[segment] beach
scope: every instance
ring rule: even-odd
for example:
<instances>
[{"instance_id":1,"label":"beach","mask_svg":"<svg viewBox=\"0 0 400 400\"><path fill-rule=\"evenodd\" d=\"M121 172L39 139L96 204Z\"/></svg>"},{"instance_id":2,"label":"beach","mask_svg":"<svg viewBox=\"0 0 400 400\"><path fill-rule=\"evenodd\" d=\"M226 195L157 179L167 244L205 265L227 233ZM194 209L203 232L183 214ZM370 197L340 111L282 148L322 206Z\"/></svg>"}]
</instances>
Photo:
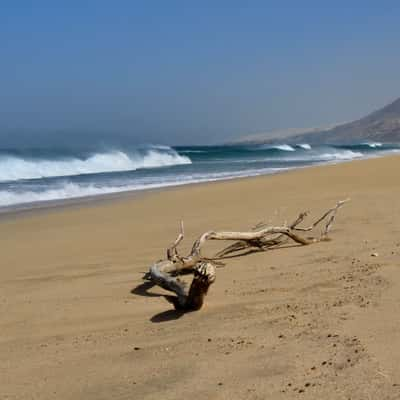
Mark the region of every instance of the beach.
<instances>
[{"instance_id":1,"label":"beach","mask_svg":"<svg viewBox=\"0 0 400 400\"><path fill-rule=\"evenodd\" d=\"M400 399L400 214L399 155L332 165L317 166L278 174L186 186L93 202L5 216L0 221L0 360L0 399L7 399L219 399ZM211 287L204 306L199 312L178 314L162 295L167 293L158 287L148 289L141 279L152 263L164 257L166 249L176 238L181 220L185 223L185 238L180 247L181 254L188 254L194 239L207 230L248 230L262 220L273 226L294 220L299 213L306 210L316 217L346 197L352 199L338 213L328 241L306 246L296 246L229 259L224 267L218 268L216 281ZM211 255L218 244L207 246Z\"/></svg>"}]
</instances>

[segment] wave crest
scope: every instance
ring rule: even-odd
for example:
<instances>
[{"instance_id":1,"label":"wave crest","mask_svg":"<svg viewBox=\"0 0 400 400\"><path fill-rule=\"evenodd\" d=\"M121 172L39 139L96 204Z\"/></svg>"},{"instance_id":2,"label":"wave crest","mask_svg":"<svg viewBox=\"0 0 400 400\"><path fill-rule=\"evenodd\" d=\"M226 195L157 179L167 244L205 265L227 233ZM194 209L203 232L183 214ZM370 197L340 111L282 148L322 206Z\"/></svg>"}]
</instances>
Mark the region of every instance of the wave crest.
<instances>
[{"instance_id":1,"label":"wave crest","mask_svg":"<svg viewBox=\"0 0 400 400\"><path fill-rule=\"evenodd\" d=\"M302 144L298 144L297 146L305 150L311 150L312 148L310 144L306 143Z\"/></svg>"},{"instance_id":2,"label":"wave crest","mask_svg":"<svg viewBox=\"0 0 400 400\"><path fill-rule=\"evenodd\" d=\"M339 151L331 153L325 153L318 155L318 159L327 161L334 160L350 160L356 158L363 157L363 154L359 152L354 152L350 150L342 150L344 151Z\"/></svg>"},{"instance_id":3,"label":"wave crest","mask_svg":"<svg viewBox=\"0 0 400 400\"><path fill-rule=\"evenodd\" d=\"M291 146L287 144L281 144L283 145L278 145L272 146L270 147L278 150L286 151L290 151L292 152L296 150Z\"/></svg>"},{"instance_id":4,"label":"wave crest","mask_svg":"<svg viewBox=\"0 0 400 400\"><path fill-rule=\"evenodd\" d=\"M368 143L363 143L363 145L369 146L371 148L375 148L382 147L383 145L382 143L378 142L366 142Z\"/></svg>"},{"instance_id":5,"label":"wave crest","mask_svg":"<svg viewBox=\"0 0 400 400\"><path fill-rule=\"evenodd\" d=\"M53 177L60 177L89 174L115 172L131 171L139 169L161 167L187 164L191 164L190 158L179 154L171 148L167 147L154 147L140 152L135 150L132 154L117 150L103 153L96 153L84 159L71 157L66 159L41 159L37 158L31 159L15 156L2 156L0 159L0 182Z\"/></svg>"}]
</instances>

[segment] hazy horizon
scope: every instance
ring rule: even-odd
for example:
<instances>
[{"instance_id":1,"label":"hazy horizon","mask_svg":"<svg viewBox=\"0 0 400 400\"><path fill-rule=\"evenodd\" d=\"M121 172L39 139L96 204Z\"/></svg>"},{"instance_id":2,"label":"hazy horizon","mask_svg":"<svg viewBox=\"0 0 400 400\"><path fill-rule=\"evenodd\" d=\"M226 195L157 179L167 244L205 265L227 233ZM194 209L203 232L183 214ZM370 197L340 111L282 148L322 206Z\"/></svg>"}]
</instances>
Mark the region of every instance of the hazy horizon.
<instances>
[{"instance_id":1,"label":"hazy horizon","mask_svg":"<svg viewBox=\"0 0 400 400\"><path fill-rule=\"evenodd\" d=\"M277 3L256 1L246 6L234 1L204 2L200 5L175 1L140 4L120 0L114 7L104 1L70 2L61 6L49 1L33 2L18 2L4 1L0 18L1 65L0 70L0 146L71 145L101 143L125 144L146 143L180 145L221 143L243 135L293 128L324 126L356 119L391 102L400 96L400 55L398 51L400 6L397 2L341 1L329 6L316 1Z\"/></svg>"}]
</instances>

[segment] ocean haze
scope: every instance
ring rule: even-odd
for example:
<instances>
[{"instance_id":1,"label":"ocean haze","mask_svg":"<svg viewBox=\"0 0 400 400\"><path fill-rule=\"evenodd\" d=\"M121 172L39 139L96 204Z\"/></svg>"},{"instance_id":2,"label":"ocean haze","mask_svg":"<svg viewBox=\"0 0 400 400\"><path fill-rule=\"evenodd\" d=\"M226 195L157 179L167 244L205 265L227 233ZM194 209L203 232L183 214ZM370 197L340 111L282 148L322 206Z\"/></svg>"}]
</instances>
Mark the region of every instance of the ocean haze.
<instances>
[{"instance_id":1,"label":"ocean haze","mask_svg":"<svg viewBox=\"0 0 400 400\"><path fill-rule=\"evenodd\" d=\"M0 17L1 64L0 69L0 138L2 147L16 147L152 143L179 145L221 143L246 134L307 126L322 126L358 118L398 97L400 90L398 75L400 56L398 51L400 6L398 2L338 2L328 6L315 1L274 3L257 1L245 6L240 2L203 2L197 5L174 1L143 3L122 1L115 4L99 1L78 2L73 1L59 5L49 1L35 2L19 2L3 1Z\"/></svg>"}]
</instances>

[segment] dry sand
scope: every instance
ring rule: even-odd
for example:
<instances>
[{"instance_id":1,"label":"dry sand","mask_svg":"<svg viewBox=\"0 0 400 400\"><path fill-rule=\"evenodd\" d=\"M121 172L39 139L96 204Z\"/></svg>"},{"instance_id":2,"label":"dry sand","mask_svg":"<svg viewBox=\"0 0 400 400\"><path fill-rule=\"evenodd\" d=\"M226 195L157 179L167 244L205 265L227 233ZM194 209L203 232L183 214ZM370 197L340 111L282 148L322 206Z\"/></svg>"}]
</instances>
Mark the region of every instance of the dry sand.
<instances>
[{"instance_id":1,"label":"dry sand","mask_svg":"<svg viewBox=\"0 0 400 400\"><path fill-rule=\"evenodd\" d=\"M400 399L400 158L388 157L338 165L311 168L278 175L180 188L97 204L68 207L3 219L0 223L0 399L7 399L255 399ZM206 229L244 230L264 218L274 225L293 219L299 212L308 209L315 215L347 196L353 199L339 213L329 242L272 251L230 260L225 268L218 269L217 278L201 311L181 315L176 313L160 294L166 293L156 288L146 291L141 279L151 262L164 256L165 247L176 237L179 219L184 219L187 233L181 252L187 251L195 238Z\"/></svg>"}]
</instances>

